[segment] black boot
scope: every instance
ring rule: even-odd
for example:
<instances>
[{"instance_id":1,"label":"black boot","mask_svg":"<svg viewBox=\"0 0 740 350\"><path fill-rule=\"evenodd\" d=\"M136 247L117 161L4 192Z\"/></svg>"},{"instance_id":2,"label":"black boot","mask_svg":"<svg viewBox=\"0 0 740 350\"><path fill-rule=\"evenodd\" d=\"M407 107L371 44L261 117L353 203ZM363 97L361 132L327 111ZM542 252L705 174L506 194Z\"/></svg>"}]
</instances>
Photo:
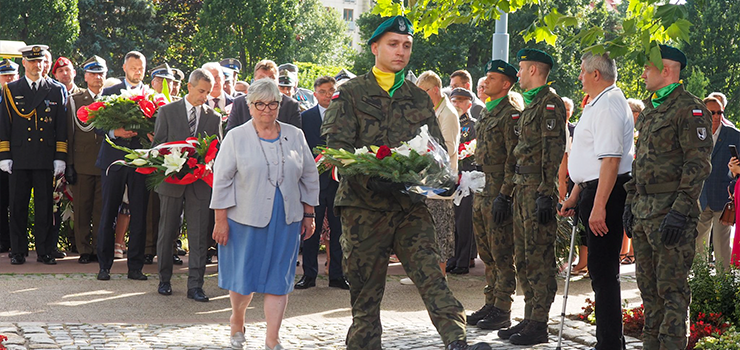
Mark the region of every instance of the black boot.
<instances>
[{"instance_id":1,"label":"black boot","mask_svg":"<svg viewBox=\"0 0 740 350\"><path fill-rule=\"evenodd\" d=\"M546 322L540 322L531 320L524 329L516 334L512 335L509 339L511 343L515 345L531 345L543 343L548 343L548 330Z\"/></svg>"},{"instance_id":2,"label":"black boot","mask_svg":"<svg viewBox=\"0 0 740 350\"><path fill-rule=\"evenodd\" d=\"M523 330L529 322L529 320L525 319L513 327L512 327L505 329L499 330L498 333L498 337L502 339L508 339L513 335Z\"/></svg>"},{"instance_id":3,"label":"black boot","mask_svg":"<svg viewBox=\"0 0 740 350\"><path fill-rule=\"evenodd\" d=\"M481 329L488 330L497 330L510 327L511 325L510 317L511 317L510 311L505 311L501 309L494 307L490 311L486 316L477 323L477 327Z\"/></svg>"},{"instance_id":4,"label":"black boot","mask_svg":"<svg viewBox=\"0 0 740 350\"><path fill-rule=\"evenodd\" d=\"M483 306L478 310L467 316L466 320L468 325L475 325L488 314L491 309L494 308L493 304L486 304Z\"/></svg>"},{"instance_id":5,"label":"black boot","mask_svg":"<svg viewBox=\"0 0 740 350\"><path fill-rule=\"evenodd\" d=\"M477 343L473 345L468 345L466 341L462 340L458 340L451 343L446 347L446 350L492 350L491 346L487 343L483 342Z\"/></svg>"}]
</instances>

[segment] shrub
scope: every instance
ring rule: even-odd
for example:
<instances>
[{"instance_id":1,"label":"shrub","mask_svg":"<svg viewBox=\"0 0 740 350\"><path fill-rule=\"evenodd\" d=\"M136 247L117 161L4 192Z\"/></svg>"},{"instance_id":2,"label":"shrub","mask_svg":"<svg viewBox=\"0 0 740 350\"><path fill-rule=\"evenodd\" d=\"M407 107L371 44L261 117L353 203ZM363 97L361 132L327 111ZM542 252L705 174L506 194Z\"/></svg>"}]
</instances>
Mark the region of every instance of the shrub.
<instances>
[{"instance_id":1,"label":"shrub","mask_svg":"<svg viewBox=\"0 0 740 350\"><path fill-rule=\"evenodd\" d=\"M687 349L689 350L694 349L698 341L706 337L720 337L730 325L725 322L722 314L715 314L713 313L709 314L699 313L697 316L697 320L690 325L690 334Z\"/></svg>"},{"instance_id":2,"label":"shrub","mask_svg":"<svg viewBox=\"0 0 740 350\"><path fill-rule=\"evenodd\" d=\"M697 257L694 261L689 279L689 283L692 293L692 301L690 307L690 319L697 322L699 314L719 314L724 315L725 320L733 324L740 322L740 307L737 302L740 297L740 273L736 267L715 269L710 266L706 257Z\"/></svg>"},{"instance_id":3,"label":"shrub","mask_svg":"<svg viewBox=\"0 0 740 350\"><path fill-rule=\"evenodd\" d=\"M719 337L712 336L706 337L698 341L696 345L695 349L708 350L740 350L740 334L735 327L731 327Z\"/></svg>"},{"instance_id":4,"label":"shrub","mask_svg":"<svg viewBox=\"0 0 740 350\"><path fill-rule=\"evenodd\" d=\"M630 336L637 338L641 338L644 325L644 307L641 303L641 306L630 309L623 308L623 334Z\"/></svg>"}]
</instances>

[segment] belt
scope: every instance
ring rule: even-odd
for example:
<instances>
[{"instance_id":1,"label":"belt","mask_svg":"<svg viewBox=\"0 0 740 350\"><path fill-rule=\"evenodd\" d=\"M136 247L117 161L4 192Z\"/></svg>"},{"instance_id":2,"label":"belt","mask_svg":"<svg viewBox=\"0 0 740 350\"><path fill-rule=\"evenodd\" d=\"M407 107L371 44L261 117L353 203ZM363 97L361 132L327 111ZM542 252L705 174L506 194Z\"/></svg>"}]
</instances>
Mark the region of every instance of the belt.
<instances>
[{"instance_id":1,"label":"belt","mask_svg":"<svg viewBox=\"0 0 740 350\"><path fill-rule=\"evenodd\" d=\"M681 182L676 181L674 182L664 183L658 184L636 185L636 190L638 194L643 195L654 194L675 192L678 188Z\"/></svg>"},{"instance_id":2,"label":"belt","mask_svg":"<svg viewBox=\"0 0 740 350\"><path fill-rule=\"evenodd\" d=\"M540 173L542 169L540 165L523 166L517 165L515 167L515 173L518 174L533 174L537 173L538 174Z\"/></svg>"},{"instance_id":3,"label":"belt","mask_svg":"<svg viewBox=\"0 0 740 350\"><path fill-rule=\"evenodd\" d=\"M584 182L578 184L578 185L582 191L583 190L587 188L596 187L598 186L598 182L599 178L592 180ZM628 172L626 173L617 175L617 180L627 180L631 179L631 174L632 173Z\"/></svg>"},{"instance_id":4,"label":"belt","mask_svg":"<svg viewBox=\"0 0 740 350\"><path fill-rule=\"evenodd\" d=\"M481 168L484 173L499 173L504 171L504 166L505 166L504 162L499 164L489 165L482 165Z\"/></svg>"}]
</instances>

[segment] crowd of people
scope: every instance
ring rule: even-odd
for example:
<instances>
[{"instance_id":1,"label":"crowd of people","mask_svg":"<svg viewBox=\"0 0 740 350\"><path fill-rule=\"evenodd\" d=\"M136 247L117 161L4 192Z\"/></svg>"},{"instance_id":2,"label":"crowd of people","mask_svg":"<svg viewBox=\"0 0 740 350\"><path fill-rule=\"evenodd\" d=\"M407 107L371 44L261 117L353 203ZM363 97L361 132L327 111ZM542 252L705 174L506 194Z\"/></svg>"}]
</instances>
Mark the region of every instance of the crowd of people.
<instances>
[{"instance_id":1,"label":"crowd of people","mask_svg":"<svg viewBox=\"0 0 740 350\"><path fill-rule=\"evenodd\" d=\"M171 279L174 264L183 264L178 255L183 218L187 223L188 263L187 298L202 302L210 300L203 289L205 266L218 254L219 286L231 292L231 347L241 349L245 342L245 313L254 293L265 293L266 349L281 349L279 330L291 291L316 287L321 230L329 231L327 243L329 287L349 290L353 318L346 339L348 349L381 349L380 308L390 256L400 261L421 296L447 350L491 348L487 343L467 345L466 325L493 331L513 344L528 345L548 342L547 322L557 289L558 268L555 255L557 216L574 217L585 227L577 270L587 270L595 293L597 350L624 349L619 272L620 263L637 263L637 280L645 308L644 349L683 349L686 345L686 323L690 292L687 282L691 261L713 243L717 267L739 263L740 241L720 218L740 170L740 162L729 146L740 145L740 132L722 115L727 98L717 92L702 100L686 91L679 78L688 60L679 49L661 44L662 69L648 62L642 76L651 96L645 100L627 99L617 85L617 64L607 53L582 55L579 76L585 95L577 125L568 123L575 110L572 100L559 96L547 81L557 62L543 50L523 49L516 54L516 66L502 60L488 61L473 93L473 78L464 70L454 71L447 89L438 74L429 70L416 78L405 73L413 47L413 28L409 20L399 15L383 22L367 42L376 60L371 72L358 76L342 71L335 77L319 76L312 91L298 88L297 66L264 60L254 66L252 84L237 79L242 64L233 58L207 63L188 74L164 64L149 71L151 83L145 86L146 57L134 50L123 57L124 78L107 79L108 63L96 55L80 64L88 88L75 86L76 66L64 56L53 61L46 45L22 47L24 74L19 76L19 66L9 59L0 62L0 209L10 213L0 216L0 251L9 252L12 264L24 264L29 250L27 227L29 197L33 188L35 246L39 263L54 265L61 256L52 205L53 182L68 181L74 195L74 243L81 263L99 262L98 280L109 280L112 263L126 252L129 280L147 280L142 267L157 260L159 275L158 294L173 295ZM154 146L195 136L216 136L221 142L211 187L202 180L186 185L164 183L149 191L143 174L114 162L126 155L105 141L133 149L143 148L138 134L123 127L101 131L76 118L76 111L104 97L134 89L149 89L175 97L158 110L153 134L145 135ZM398 146L414 137L423 125L446 148L453 172L480 171L486 176L483 189L453 205L452 196L433 195L420 201L387 179L363 175L339 177L317 171L312 151L317 145L349 150L374 145ZM466 274L478 255L485 266L484 306L468 315L448 287L445 273ZM512 297L518 285L525 299L523 321L511 326ZM295 283L299 251L303 250L303 276ZM476 141L474 157L465 157L457 152ZM186 95L180 97L181 83L187 83ZM511 91L517 83L523 93Z\"/></svg>"}]
</instances>

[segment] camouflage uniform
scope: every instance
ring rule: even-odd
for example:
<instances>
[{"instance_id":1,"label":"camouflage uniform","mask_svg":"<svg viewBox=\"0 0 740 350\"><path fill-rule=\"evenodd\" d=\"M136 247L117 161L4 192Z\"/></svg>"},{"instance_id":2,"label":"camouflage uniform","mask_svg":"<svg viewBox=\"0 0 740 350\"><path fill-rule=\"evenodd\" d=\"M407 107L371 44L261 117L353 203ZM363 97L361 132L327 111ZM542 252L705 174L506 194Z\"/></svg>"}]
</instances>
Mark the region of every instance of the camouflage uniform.
<instances>
[{"instance_id":1,"label":"camouflage uniform","mask_svg":"<svg viewBox=\"0 0 740 350\"><path fill-rule=\"evenodd\" d=\"M446 344L465 339L465 320L461 303L453 296L439 266L439 257L432 217L424 203L413 202L409 196L400 192L380 193L369 190L367 176L341 178L335 201L335 210L339 211L343 232L340 241L343 251L343 269L350 286L353 323L348 332L346 343L348 349L381 349L380 303L383 295L390 252L394 251L422 296L433 323ZM327 147L350 150L372 145L384 145L395 147L417 135L422 125L428 125L430 134L438 139L442 138L431 101L426 93L407 80L391 97L378 84L375 75L371 72L351 80L340 86L326 112L322 133L327 139Z\"/></svg>"},{"instance_id":2,"label":"camouflage uniform","mask_svg":"<svg viewBox=\"0 0 740 350\"><path fill-rule=\"evenodd\" d=\"M639 132L636 148L636 157L633 167L633 179L624 185L628 193L626 204L631 204L634 219L632 240L637 264L636 275L645 310L645 323L643 331L644 349L685 349L687 342L687 310L690 303L691 293L687 280L695 252L696 227L699 214L698 200L704 182L711 170L710 157L713 145L711 135L711 116L700 100L679 86L655 109L649 99L644 102L646 107L638 117L636 127ZM663 244L659 227L669 210L674 210L688 217L683 236L677 244L668 247Z\"/></svg>"},{"instance_id":3,"label":"camouflage uniform","mask_svg":"<svg viewBox=\"0 0 740 350\"><path fill-rule=\"evenodd\" d=\"M509 97L505 97L492 111L484 110L476 126L477 140L475 159L486 175L486 183L482 193L474 194L473 209L473 226L480 258L484 262L487 285L484 289L485 303L506 311L510 311L516 286L516 272L514 266L513 219L510 215L501 226L494 223L491 209L495 198L500 192L510 197L514 189L513 179L515 160L512 154L518 140L515 130L521 111L511 104Z\"/></svg>"},{"instance_id":4,"label":"camouflage uniform","mask_svg":"<svg viewBox=\"0 0 740 350\"><path fill-rule=\"evenodd\" d=\"M557 270L554 249L557 227L555 206L556 200L552 201L552 219L544 225L539 222L537 216L536 200L540 196L550 196L557 199L557 173L564 153L566 141L565 127L565 108L560 97L550 87L545 87L535 96L533 100L523 111L518 125L519 139L513 153L517 163L515 168L514 183L516 187L513 198L514 210L514 254L517 273L525 299L525 312L524 319L540 322L547 322L550 308L557 290L556 276Z\"/></svg>"}]
</instances>

